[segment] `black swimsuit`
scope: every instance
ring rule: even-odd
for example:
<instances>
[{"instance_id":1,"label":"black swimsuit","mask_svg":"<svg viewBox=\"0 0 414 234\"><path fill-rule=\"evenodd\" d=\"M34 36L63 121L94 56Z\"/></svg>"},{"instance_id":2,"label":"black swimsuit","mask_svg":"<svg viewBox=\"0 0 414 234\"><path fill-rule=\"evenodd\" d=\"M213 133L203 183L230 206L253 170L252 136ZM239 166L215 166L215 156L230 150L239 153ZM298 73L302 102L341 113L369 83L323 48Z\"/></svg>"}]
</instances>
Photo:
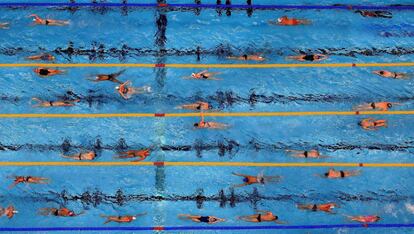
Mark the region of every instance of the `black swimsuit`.
<instances>
[{"instance_id":1,"label":"black swimsuit","mask_svg":"<svg viewBox=\"0 0 414 234\"><path fill-rule=\"evenodd\" d=\"M59 210L57 209L55 209L52 214L55 216L59 216Z\"/></svg>"},{"instance_id":2,"label":"black swimsuit","mask_svg":"<svg viewBox=\"0 0 414 234\"><path fill-rule=\"evenodd\" d=\"M310 61L314 61L315 59L314 60L314 55L305 55L303 58L303 60Z\"/></svg>"},{"instance_id":3,"label":"black swimsuit","mask_svg":"<svg viewBox=\"0 0 414 234\"><path fill-rule=\"evenodd\" d=\"M304 153L304 157L307 158L308 156L308 151L305 151Z\"/></svg>"},{"instance_id":4,"label":"black swimsuit","mask_svg":"<svg viewBox=\"0 0 414 234\"><path fill-rule=\"evenodd\" d=\"M50 22L47 20L45 20L45 25L48 25Z\"/></svg>"},{"instance_id":5,"label":"black swimsuit","mask_svg":"<svg viewBox=\"0 0 414 234\"><path fill-rule=\"evenodd\" d=\"M317 211L317 205L315 203L311 209L313 211Z\"/></svg>"},{"instance_id":6,"label":"black swimsuit","mask_svg":"<svg viewBox=\"0 0 414 234\"><path fill-rule=\"evenodd\" d=\"M257 216L257 220L258 222L262 222L261 218L261 214L258 214Z\"/></svg>"},{"instance_id":7,"label":"black swimsuit","mask_svg":"<svg viewBox=\"0 0 414 234\"><path fill-rule=\"evenodd\" d=\"M376 109L376 107L375 103L371 103L370 106L373 108L371 109Z\"/></svg>"},{"instance_id":8,"label":"black swimsuit","mask_svg":"<svg viewBox=\"0 0 414 234\"><path fill-rule=\"evenodd\" d=\"M205 223L209 223L209 216L200 216L198 219L199 221Z\"/></svg>"},{"instance_id":9,"label":"black swimsuit","mask_svg":"<svg viewBox=\"0 0 414 234\"><path fill-rule=\"evenodd\" d=\"M344 171L340 171L340 175L343 179L345 176L345 172Z\"/></svg>"},{"instance_id":10,"label":"black swimsuit","mask_svg":"<svg viewBox=\"0 0 414 234\"><path fill-rule=\"evenodd\" d=\"M46 69L40 69L39 72L39 74L45 76L49 75L50 72Z\"/></svg>"}]
</instances>

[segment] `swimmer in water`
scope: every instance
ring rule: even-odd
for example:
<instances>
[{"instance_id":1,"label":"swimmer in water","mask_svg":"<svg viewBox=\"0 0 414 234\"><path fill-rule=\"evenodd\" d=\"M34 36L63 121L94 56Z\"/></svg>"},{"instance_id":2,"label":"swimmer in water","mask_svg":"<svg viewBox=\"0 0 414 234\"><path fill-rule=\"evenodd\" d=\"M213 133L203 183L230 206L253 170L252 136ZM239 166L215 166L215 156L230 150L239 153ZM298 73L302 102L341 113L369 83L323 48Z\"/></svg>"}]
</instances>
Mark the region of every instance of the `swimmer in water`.
<instances>
[{"instance_id":1,"label":"swimmer in water","mask_svg":"<svg viewBox=\"0 0 414 234\"><path fill-rule=\"evenodd\" d=\"M72 155L68 155L68 156L62 154L61 156L65 158L67 158L77 160L94 160L96 157L96 153L93 151L88 151L90 152L86 152L82 153L82 152Z\"/></svg>"},{"instance_id":2,"label":"swimmer in water","mask_svg":"<svg viewBox=\"0 0 414 234\"><path fill-rule=\"evenodd\" d=\"M37 15L36 14L32 14L27 17L33 17L33 25L38 25L55 26L64 26L69 25L70 21L61 20L47 19L43 19Z\"/></svg>"},{"instance_id":3,"label":"swimmer in water","mask_svg":"<svg viewBox=\"0 0 414 234\"><path fill-rule=\"evenodd\" d=\"M372 73L378 75L382 77L395 79L399 79L402 80L410 78L409 75L405 73L401 73L393 72L385 70L377 70L372 72Z\"/></svg>"},{"instance_id":4,"label":"swimmer in water","mask_svg":"<svg viewBox=\"0 0 414 234\"><path fill-rule=\"evenodd\" d=\"M125 69L116 73L106 74L99 74L95 76L95 79L87 79L94 82L106 81L110 81L116 83L122 84L125 83L121 81L117 79L117 78L125 72Z\"/></svg>"},{"instance_id":5,"label":"swimmer in water","mask_svg":"<svg viewBox=\"0 0 414 234\"><path fill-rule=\"evenodd\" d=\"M0 23L0 29L9 29L9 23Z\"/></svg>"},{"instance_id":6,"label":"swimmer in water","mask_svg":"<svg viewBox=\"0 0 414 234\"><path fill-rule=\"evenodd\" d=\"M129 150L125 152L120 152L119 155L113 157L116 158L122 159L129 158L139 158L133 161L134 162L141 161L146 159L150 154L151 153L150 149L143 149L141 150Z\"/></svg>"},{"instance_id":7,"label":"swimmer in water","mask_svg":"<svg viewBox=\"0 0 414 234\"><path fill-rule=\"evenodd\" d=\"M127 81L123 83L115 88L118 92L124 99L128 99L131 98L132 95L137 94L147 93L151 92L151 87L147 86L139 87L130 87L131 83L130 81Z\"/></svg>"},{"instance_id":8,"label":"swimmer in water","mask_svg":"<svg viewBox=\"0 0 414 234\"><path fill-rule=\"evenodd\" d=\"M326 156L320 155L320 152L318 150L312 149L308 151L294 150L286 150L290 156L301 158L328 158L328 156Z\"/></svg>"},{"instance_id":9,"label":"swimmer in water","mask_svg":"<svg viewBox=\"0 0 414 234\"><path fill-rule=\"evenodd\" d=\"M307 210L316 212L317 211L321 211L333 214L335 213L331 210L334 208L339 207L336 203L326 203L324 204L299 204L298 203L297 208L303 210Z\"/></svg>"},{"instance_id":10,"label":"swimmer in water","mask_svg":"<svg viewBox=\"0 0 414 234\"><path fill-rule=\"evenodd\" d=\"M249 55L245 54L241 56L230 56L226 57L227 59L238 60L244 60L248 61L246 60L259 61L264 61L265 59L265 58L259 55Z\"/></svg>"},{"instance_id":11,"label":"swimmer in water","mask_svg":"<svg viewBox=\"0 0 414 234\"><path fill-rule=\"evenodd\" d=\"M359 122L359 126L366 130L377 130L381 127L387 127L387 121L385 120L376 120L373 118L366 118Z\"/></svg>"},{"instance_id":12,"label":"swimmer in water","mask_svg":"<svg viewBox=\"0 0 414 234\"><path fill-rule=\"evenodd\" d=\"M50 216L63 217L75 217L84 214L85 212L83 211L77 214L76 215L74 211L67 209L69 208L62 207L64 208L41 208L39 212L40 215L47 216L52 215Z\"/></svg>"},{"instance_id":13,"label":"swimmer in water","mask_svg":"<svg viewBox=\"0 0 414 234\"><path fill-rule=\"evenodd\" d=\"M311 24L311 21L304 19L288 18L287 16L283 16L279 18L278 17L277 21L269 21L270 24L275 25L289 26L306 25Z\"/></svg>"},{"instance_id":14,"label":"swimmer in water","mask_svg":"<svg viewBox=\"0 0 414 234\"><path fill-rule=\"evenodd\" d=\"M349 220L358 222L366 224L369 223L373 223L377 222L381 219L380 216L375 215L361 216L353 216L343 215L349 219Z\"/></svg>"},{"instance_id":15,"label":"swimmer in water","mask_svg":"<svg viewBox=\"0 0 414 234\"><path fill-rule=\"evenodd\" d=\"M215 122L208 122L204 121L204 116L202 111L201 114L201 119L199 123L194 123L193 127L200 129L204 128L215 129L225 129L230 127L229 125L221 123Z\"/></svg>"},{"instance_id":16,"label":"swimmer in water","mask_svg":"<svg viewBox=\"0 0 414 234\"><path fill-rule=\"evenodd\" d=\"M361 16L366 17L383 18L392 18L392 13L388 11L372 11L362 10L358 10L354 12L357 13L359 13Z\"/></svg>"},{"instance_id":17,"label":"swimmer in water","mask_svg":"<svg viewBox=\"0 0 414 234\"><path fill-rule=\"evenodd\" d=\"M6 208L1 208L0 206L0 216L6 216L10 219L16 214L19 212L16 210L15 210L14 206L11 205Z\"/></svg>"},{"instance_id":18,"label":"swimmer in water","mask_svg":"<svg viewBox=\"0 0 414 234\"><path fill-rule=\"evenodd\" d=\"M401 105L400 103L386 102L373 102L371 103L359 105L353 108L354 111L369 111L373 110L384 111L389 111L387 110L393 107L393 105Z\"/></svg>"},{"instance_id":19,"label":"swimmer in water","mask_svg":"<svg viewBox=\"0 0 414 234\"><path fill-rule=\"evenodd\" d=\"M28 60L36 60L51 61L55 60L55 57L50 54L42 54L40 55L29 56L25 58ZM47 73L46 71L42 71L42 74L46 74ZM40 69L42 69L41 67Z\"/></svg>"},{"instance_id":20,"label":"swimmer in water","mask_svg":"<svg viewBox=\"0 0 414 234\"><path fill-rule=\"evenodd\" d=\"M263 173L259 173L257 176L253 176L244 174L235 173L233 172L232 174L237 176L244 177L243 180L244 183L242 184L235 185L232 187L241 187L254 184L262 184L262 185L270 183L275 183L280 182L280 181L282 177L280 176L264 176Z\"/></svg>"},{"instance_id":21,"label":"swimmer in water","mask_svg":"<svg viewBox=\"0 0 414 234\"><path fill-rule=\"evenodd\" d=\"M62 74L66 72L67 71L62 70L47 68L37 68L33 70L36 74L37 73L40 77L44 78L45 77L56 75Z\"/></svg>"},{"instance_id":22,"label":"swimmer in water","mask_svg":"<svg viewBox=\"0 0 414 234\"><path fill-rule=\"evenodd\" d=\"M208 72L208 70L203 70L203 71L196 73L192 73L191 76L187 77L183 77L187 79L205 80L221 80L220 78L216 78L215 75L220 74L220 72Z\"/></svg>"},{"instance_id":23,"label":"swimmer in water","mask_svg":"<svg viewBox=\"0 0 414 234\"><path fill-rule=\"evenodd\" d=\"M220 218L213 216L204 216L185 214L180 214L177 216L181 219L186 219L190 220L194 222L201 223L213 224L226 221L225 219Z\"/></svg>"},{"instance_id":24,"label":"swimmer in water","mask_svg":"<svg viewBox=\"0 0 414 234\"><path fill-rule=\"evenodd\" d=\"M338 171L334 169L330 168L328 172L327 172L322 175L318 175L325 178L335 179L336 178L343 178L347 177L356 176L360 175L360 171L359 170L349 171L344 171L342 170Z\"/></svg>"},{"instance_id":25,"label":"swimmer in water","mask_svg":"<svg viewBox=\"0 0 414 234\"><path fill-rule=\"evenodd\" d=\"M327 55L319 54L301 54L303 55L293 56L288 56L287 59L290 59L299 61L304 62L304 61L315 62L321 61L327 59L328 57Z\"/></svg>"},{"instance_id":26,"label":"swimmer in water","mask_svg":"<svg viewBox=\"0 0 414 234\"><path fill-rule=\"evenodd\" d=\"M135 220L136 220L137 217L146 215L148 213L144 213L135 215L117 216L113 216L101 215L100 216L107 219L106 220L104 223L105 224L112 222L123 223L129 223Z\"/></svg>"},{"instance_id":27,"label":"swimmer in water","mask_svg":"<svg viewBox=\"0 0 414 234\"><path fill-rule=\"evenodd\" d=\"M178 109L197 110L209 110L213 108L209 103L205 102L197 101L199 102L188 104L184 104L177 107L175 108Z\"/></svg>"},{"instance_id":28,"label":"swimmer in water","mask_svg":"<svg viewBox=\"0 0 414 234\"><path fill-rule=\"evenodd\" d=\"M285 223L278 220L279 218L270 211L257 210L258 213L256 214L244 216L239 216L238 219L249 222L253 222L257 223L262 222L274 222L279 224L283 224Z\"/></svg>"},{"instance_id":29,"label":"swimmer in water","mask_svg":"<svg viewBox=\"0 0 414 234\"><path fill-rule=\"evenodd\" d=\"M34 107L66 107L75 106L75 102L76 103L80 101L79 99L74 100L56 101L44 101L38 98L32 98L32 102L33 101L37 102L37 104L31 106Z\"/></svg>"},{"instance_id":30,"label":"swimmer in water","mask_svg":"<svg viewBox=\"0 0 414 234\"><path fill-rule=\"evenodd\" d=\"M12 178L14 177L14 182L7 188L11 189L17 185L22 183L27 184L48 184L50 179L41 177L25 176L14 176Z\"/></svg>"}]
</instances>

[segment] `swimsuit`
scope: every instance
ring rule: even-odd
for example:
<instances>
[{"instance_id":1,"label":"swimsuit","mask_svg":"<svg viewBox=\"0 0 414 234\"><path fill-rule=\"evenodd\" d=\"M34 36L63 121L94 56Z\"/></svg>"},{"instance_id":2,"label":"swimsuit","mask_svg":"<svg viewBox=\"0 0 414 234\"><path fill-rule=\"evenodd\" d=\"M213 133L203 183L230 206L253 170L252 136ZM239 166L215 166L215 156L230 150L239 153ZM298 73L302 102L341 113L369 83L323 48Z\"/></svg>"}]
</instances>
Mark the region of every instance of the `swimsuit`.
<instances>
[{"instance_id":1,"label":"swimsuit","mask_svg":"<svg viewBox=\"0 0 414 234\"><path fill-rule=\"evenodd\" d=\"M53 106L53 101L49 101L49 105L52 106Z\"/></svg>"},{"instance_id":2,"label":"swimsuit","mask_svg":"<svg viewBox=\"0 0 414 234\"><path fill-rule=\"evenodd\" d=\"M262 222L261 215L262 214L258 214L257 217L256 217L258 222Z\"/></svg>"},{"instance_id":3,"label":"swimsuit","mask_svg":"<svg viewBox=\"0 0 414 234\"><path fill-rule=\"evenodd\" d=\"M59 211L60 210L56 209L52 212L52 215L57 216L59 216Z\"/></svg>"},{"instance_id":4,"label":"swimsuit","mask_svg":"<svg viewBox=\"0 0 414 234\"><path fill-rule=\"evenodd\" d=\"M45 69L40 69L39 72L40 75L45 76L49 75L50 71L49 73L49 70Z\"/></svg>"},{"instance_id":5,"label":"swimsuit","mask_svg":"<svg viewBox=\"0 0 414 234\"><path fill-rule=\"evenodd\" d=\"M205 223L209 223L209 216L200 216L198 219L199 221Z\"/></svg>"},{"instance_id":6,"label":"swimsuit","mask_svg":"<svg viewBox=\"0 0 414 234\"><path fill-rule=\"evenodd\" d=\"M304 157L307 158L308 156L308 152L306 150L304 153Z\"/></svg>"},{"instance_id":7,"label":"swimsuit","mask_svg":"<svg viewBox=\"0 0 414 234\"><path fill-rule=\"evenodd\" d=\"M375 103L371 103L370 106L373 108L371 109L376 109Z\"/></svg>"},{"instance_id":8,"label":"swimsuit","mask_svg":"<svg viewBox=\"0 0 414 234\"><path fill-rule=\"evenodd\" d=\"M51 21L45 20L45 25L48 25L50 22Z\"/></svg>"},{"instance_id":9,"label":"swimsuit","mask_svg":"<svg viewBox=\"0 0 414 234\"><path fill-rule=\"evenodd\" d=\"M313 211L317 211L317 207L318 208L316 204L314 204L311 209Z\"/></svg>"},{"instance_id":10,"label":"swimsuit","mask_svg":"<svg viewBox=\"0 0 414 234\"><path fill-rule=\"evenodd\" d=\"M315 59L314 60L314 55L306 55L301 59L308 61L314 61Z\"/></svg>"},{"instance_id":11,"label":"swimsuit","mask_svg":"<svg viewBox=\"0 0 414 234\"><path fill-rule=\"evenodd\" d=\"M345 172L344 171L340 171L340 175L343 179L345 176Z\"/></svg>"}]
</instances>

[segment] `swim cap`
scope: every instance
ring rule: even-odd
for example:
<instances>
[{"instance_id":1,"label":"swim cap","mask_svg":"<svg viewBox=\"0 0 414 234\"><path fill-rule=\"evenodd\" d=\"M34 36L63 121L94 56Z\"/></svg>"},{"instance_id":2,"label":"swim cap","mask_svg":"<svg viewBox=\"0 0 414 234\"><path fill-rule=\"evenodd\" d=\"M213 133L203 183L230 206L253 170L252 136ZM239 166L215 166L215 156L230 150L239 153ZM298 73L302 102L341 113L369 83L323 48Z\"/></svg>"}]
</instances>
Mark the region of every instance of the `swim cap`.
<instances>
[{"instance_id":1,"label":"swim cap","mask_svg":"<svg viewBox=\"0 0 414 234\"><path fill-rule=\"evenodd\" d=\"M242 181L247 183L248 182L248 178L244 177L243 179L244 180Z\"/></svg>"},{"instance_id":2,"label":"swim cap","mask_svg":"<svg viewBox=\"0 0 414 234\"><path fill-rule=\"evenodd\" d=\"M282 22L282 18L278 18L277 20L280 24Z\"/></svg>"},{"instance_id":3,"label":"swim cap","mask_svg":"<svg viewBox=\"0 0 414 234\"><path fill-rule=\"evenodd\" d=\"M71 211L67 214L70 216L74 216L75 215L73 211Z\"/></svg>"},{"instance_id":4,"label":"swim cap","mask_svg":"<svg viewBox=\"0 0 414 234\"><path fill-rule=\"evenodd\" d=\"M116 90L120 90L118 89L121 87L117 86L115 88Z\"/></svg>"},{"instance_id":5,"label":"swim cap","mask_svg":"<svg viewBox=\"0 0 414 234\"><path fill-rule=\"evenodd\" d=\"M136 217L134 216L131 218L134 220L136 220Z\"/></svg>"},{"instance_id":6,"label":"swim cap","mask_svg":"<svg viewBox=\"0 0 414 234\"><path fill-rule=\"evenodd\" d=\"M194 77L197 75L194 73L192 73L191 76Z\"/></svg>"}]
</instances>

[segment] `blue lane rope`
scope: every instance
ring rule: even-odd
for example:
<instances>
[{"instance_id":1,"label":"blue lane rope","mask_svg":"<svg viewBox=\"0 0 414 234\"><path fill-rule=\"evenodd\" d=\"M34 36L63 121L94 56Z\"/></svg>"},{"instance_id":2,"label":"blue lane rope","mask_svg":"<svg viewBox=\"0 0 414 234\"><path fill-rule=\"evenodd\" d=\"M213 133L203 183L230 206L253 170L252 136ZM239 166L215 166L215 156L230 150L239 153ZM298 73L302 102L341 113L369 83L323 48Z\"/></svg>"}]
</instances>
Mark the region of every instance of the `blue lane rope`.
<instances>
[{"instance_id":1,"label":"blue lane rope","mask_svg":"<svg viewBox=\"0 0 414 234\"><path fill-rule=\"evenodd\" d=\"M354 10L414 10L414 5L393 5L379 6L371 5L373 6L365 5L347 5L343 4L339 5L244 5L234 4L230 5L220 4L221 5L213 4L168 4L164 7L170 7L205 8L226 8L257 9L308 9L319 10L323 9ZM57 3L49 2L27 3L10 3L4 2L0 3L0 7L26 7L30 6L57 7L64 7L62 6L71 7L159 7L159 4L149 3Z\"/></svg>"},{"instance_id":2,"label":"blue lane rope","mask_svg":"<svg viewBox=\"0 0 414 234\"><path fill-rule=\"evenodd\" d=\"M171 231L188 230L273 230L280 229L278 230L307 229L328 229L351 228L414 228L414 222L409 224L366 224L368 225L360 224L344 224L322 225L283 225L261 226L193 226L179 226L171 227L173 226L159 227L38 227L12 228L0 227L0 232L23 232L50 231L138 231L161 230Z\"/></svg>"}]
</instances>

